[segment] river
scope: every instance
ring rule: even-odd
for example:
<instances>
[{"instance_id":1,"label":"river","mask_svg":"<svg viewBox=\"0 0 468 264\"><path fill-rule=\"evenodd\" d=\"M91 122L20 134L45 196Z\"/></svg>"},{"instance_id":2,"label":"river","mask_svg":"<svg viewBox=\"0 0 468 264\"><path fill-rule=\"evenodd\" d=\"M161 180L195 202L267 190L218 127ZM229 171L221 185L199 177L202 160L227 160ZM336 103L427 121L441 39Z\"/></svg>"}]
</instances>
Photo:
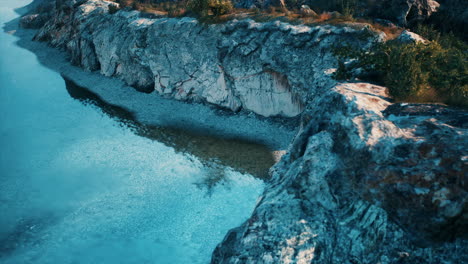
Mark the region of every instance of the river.
<instances>
[{"instance_id":1,"label":"river","mask_svg":"<svg viewBox=\"0 0 468 264\"><path fill-rule=\"evenodd\" d=\"M139 133L95 104L85 103L72 96L60 74L41 65L34 54L15 45L16 37L2 31L0 35L0 246L0 263L208 263L212 252L228 231L248 219L263 188L263 182L245 171L221 162L213 169L196 153ZM13 9L26 5L28 1L0 0L0 25L18 16ZM223 178L214 185L206 186L206 179L215 178L220 172Z\"/></svg>"}]
</instances>

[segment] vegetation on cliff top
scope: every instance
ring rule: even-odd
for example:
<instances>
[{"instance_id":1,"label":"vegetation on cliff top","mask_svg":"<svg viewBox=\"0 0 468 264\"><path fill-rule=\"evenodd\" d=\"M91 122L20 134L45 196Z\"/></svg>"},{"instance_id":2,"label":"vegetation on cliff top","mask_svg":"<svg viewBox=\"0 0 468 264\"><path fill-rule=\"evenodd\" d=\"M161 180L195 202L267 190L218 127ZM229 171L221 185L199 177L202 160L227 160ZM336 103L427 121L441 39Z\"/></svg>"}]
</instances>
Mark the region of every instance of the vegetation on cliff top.
<instances>
[{"instance_id":1,"label":"vegetation on cliff top","mask_svg":"<svg viewBox=\"0 0 468 264\"><path fill-rule=\"evenodd\" d=\"M288 22L310 23L328 21L338 22L351 21L355 21L353 16L356 12L356 0L331 0L332 4L325 9L317 8L315 9L321 11L317 13L307 6L301 6L297 0L286 0L284 5L271 5L267 8L261 9L253 6L249 9L239 8L234 8L233 3L229 0L182 0L162 2L158 0L111 0L120 4L120 8L129 8L147 13L164 14L171 17L184 16L195 16L204 20L211 18L208 22L223 22L233 18L244 17L248 17L261 20L269 20L281 18L290 21ZM112 13L116 13L113 7Z\"/></svg>"},{"instance_id":2,"label":"vegetation on cliff top","mask_svg":"<svg viewBox=\"0 0 468 264\"><path fill-rule=\"evenodd\" d=\"M343 46L336 50L339 58L339 68L335 75L335 79L348 80L355 75L356 70L360 71L359 78L379 83L388 87L391 94L397 101L430 102L443 102L449 104L468 107L468 45L452 33L441 27L420 23L410 28L430 41L426 43L411 43L403 44L397 41L389 41L376 45L370 50L361 50ZM248 17L261 22L278 19L291 23L311 24L322 23L332 24L350 22L363 22L369 24L376 30L386 33L388 41L401 34L402 28L393 25L389 22L377 23L372 19L362 17L358 18L366 4L370 5L367 0L341 0L319 1L320 5L312 8L323 12L318 13L306 6L299 9L299 0L286 0L283 5L270 7L264 10L254 9L235 9L230 0L184 0L172 2L161 2L157 0L115 0L122 8L127 7L149 13L162 14L174 17L190 15L197 17L203 22L214 23L224 22L233 18L243 18ZM109 13L114 13L118 10L114 6ZM354 62L345 65L346 60ZM339 12L328 12L333 9Z\"/></svg>"},{"instance_id":3,"label":"vegetation on cliff top","mask_svg":"<svg viewBox=\"0 0 468 264\"><path fill-rule=\"evenodd\" d=\"M371 50L365 50L344 46L337 48L336 53L340 58L339 67L335 75L335 79L348 80L357 74L359 78L369 81L373 81L388 87L390 93L397 101L426 102L441 102L453 105L468 107L468 45L452 34L442 34L431 27L418 25L417 32L429 40L425 43L421 42L403 44L396 40L386 42L375 45ZM352 61L346 65L344 61Z\"/></svg>"}]
</instances>

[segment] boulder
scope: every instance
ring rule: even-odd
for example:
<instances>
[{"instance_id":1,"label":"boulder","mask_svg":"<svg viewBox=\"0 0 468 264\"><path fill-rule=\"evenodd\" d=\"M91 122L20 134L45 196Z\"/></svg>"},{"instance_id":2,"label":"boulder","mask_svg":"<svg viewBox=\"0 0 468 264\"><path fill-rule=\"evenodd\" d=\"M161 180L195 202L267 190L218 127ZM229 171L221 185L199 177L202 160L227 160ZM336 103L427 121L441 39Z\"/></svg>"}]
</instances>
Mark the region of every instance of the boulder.
<instances>
[{"instance_id":1,"label":"boulder","mask_svg":"<svg viewBox=\"0 0 468 264\"><path fill-rule=\"evenodd\" d=\"M390 0L391 10L394 19L398 21L400 25L407 25L410 23L414 23L424 20L428 18L439 9L440 5L437 1L431 0Z\"/></svg>"},{"instance_id":2,"label":"boulder","mask_svg":"<svg viewBox=\"0 0 468 264\"><path fill-rule=\"evenodd\" d=\"M302 5L300 9L300 12L301 16L306 17L317 17L317 13L308 6L306 5Z\"/></svg>"},{"instance_id":3,"label":"boulder","mask_svg":"<svg viewBox=\"0 0 468 264\"><path fill-rule=\"evenodd\" d=\"M427 43L428 41L419 35L415 33L408 31L409 30L404 30L397 38L396 40L402 43L408 44L409 43Z\"/></svg>"}]
</instances>

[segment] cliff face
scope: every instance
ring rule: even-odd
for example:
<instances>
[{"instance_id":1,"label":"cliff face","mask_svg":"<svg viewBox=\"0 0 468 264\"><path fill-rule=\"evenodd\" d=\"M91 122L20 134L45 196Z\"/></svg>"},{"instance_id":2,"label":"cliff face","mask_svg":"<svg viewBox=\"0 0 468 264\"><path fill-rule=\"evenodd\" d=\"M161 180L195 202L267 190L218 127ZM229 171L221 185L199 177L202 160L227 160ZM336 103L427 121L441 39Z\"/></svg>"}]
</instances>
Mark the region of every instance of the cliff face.
<instances>
[{"instance_id":1,"label":"cliff face","mask_svg":"<svg viewBox=\"0 0 468 264\"><path fill-rule=\"evenodd\" d=\"M48 41L53 45L67 50L73 63L91 71L98 70L104 75L119 77L142 92L150 92L154 90L163 95L181 100L204 101L236 111L243 109L265 116L295 116L302 112L306 96L312 94L325 87L331 87L334 82L326 72L333 68L337 62L331 54L332 44L342 41L364 45L369 41L369 31L361 26L349 27L320 26L316 27L294 26L282 23L256 23L250 20L230 22L224 25L202 25L192 18L173 19L167 18L143 18L139 12L119 12L109 15L108 6L112 2L92 0L81 4L70 1L66 1L57 8L54 17L37 33L36 40Z\"/></svg>"},{"instance_id":2,"label":"cliff face","mask_svg":"<svg viewBox=\"0 0 468 264\"><path fill-rule=\"evenodd\" d=\"M310 101L302 117L302 128L294 140L287 155L271 169L272 177L251 218L238 228L231 230L213 254L212 263L412 263L465 263L468 259L468 254L460 250L468 245L466 239L468 218L467 211L467 189L466 180L468 169L466 157L468 114L433 105L391 104L384 88L364 83L348 83L338 85Z\"/></svg>"},{"instance_id":3,"label":"cliff face","mask_svg":"<svg viewBox=\"0 0 468 264\"><path fill-rule=\"evenodd\" d=\"M468 229L467 151L468 147L467 133L468 115L465 111L450 109L439 105L393 104L384 87L363 83L337 83L329 77L336 63L331 51L334 44L344 42L362 46L369 45L379 37L362 26L342 27L325 25L316 27L294 26L282 23L256 23L252 21L233 21L223 25L201 25L193 19L144 18L137 12L118 12L112 15L107 12L110 2L99 0L78 1L62 0L57 2L54 15L37 34L36 39L46 41L69 52L72 62L88 70L97 70L107 76L116 76L145 92L156 91L163 95L181 100L204 101L236 111L242 108L266 116L276 115L291 116L301 114L301 129L284 157L271 171L272 177L251 218L241 226L230 231L213 254L212 263L463 263L468 261L466 236Z\"/></svg>"}]
</instances>

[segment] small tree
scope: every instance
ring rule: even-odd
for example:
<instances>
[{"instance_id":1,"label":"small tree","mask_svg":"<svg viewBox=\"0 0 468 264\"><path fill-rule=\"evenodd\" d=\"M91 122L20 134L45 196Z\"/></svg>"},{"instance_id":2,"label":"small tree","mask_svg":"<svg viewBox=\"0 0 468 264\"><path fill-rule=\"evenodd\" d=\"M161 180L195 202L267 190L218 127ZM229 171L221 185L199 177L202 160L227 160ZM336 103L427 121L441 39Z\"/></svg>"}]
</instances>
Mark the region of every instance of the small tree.
<instances>
[{"instance_id":1,"label":"small tree","mask_svg":"<svg viewBox=\"0 0 468 264\"><path fill-rule=\"evenodd\" d=\"M120 8L116 5L112 4L111 4L108 6L109 10L109 14L114 14L118 11L119 11Z\"/></svg>"},{"instance_id":2,"label":"small tree","mask_svg":"<svg viewBox=\"0 0 468 264\"><path fill-rule=\"evenodd\" d=\"M445 39L441 36L440 42L432 41L425 43L418 43L404 44L390 41L383 44L377 44L369 51L344 47L336 48L335 54L340 58L357 59L357 63L354 63L349 69L341 60L337 71L334 76L337 79L350 79L350 71L356 68L360 68L369 76L377 76L376 80L388 87L391 94L396 100L411 101L433 100L468 107L468 55L466 45ZM449 42L444 46L439 43Z\"/></svg>"},{"instance_id":3,"label":"small tree","mask_svg":"<svg viewBox=\"0 0 468 264\"><path fill-rule=\"evenodd\" d=\"M209 0L190 0L188 4L188 9L195 14L200 17L204 17L208 15L209 7Z\"/></svg>"},{"instance_id":4,"label":"small tree","mask_svg":"<svg viewBox=\"0 0 468 264\"><path fill-rule=\"evenodd\" d=\"M204 17L208 16L211 12L215 17L223 15L229 13L233 10L233 6L231 1L227 0L191 0L188 4L188 9L198 16L200 17Z\"/></svg>"},{"instance_id":5,"label":"small tree","mask_svg":"<svg viewBox=\"0 0 468 264\"><path fill-rule=\"evenodd\" d=\"M230 13L233 9L233 5L232 5L231 1L227 0L210 0L209 5L210 9L214 16L219 16Z\"/></svg>"}]
</instances>

